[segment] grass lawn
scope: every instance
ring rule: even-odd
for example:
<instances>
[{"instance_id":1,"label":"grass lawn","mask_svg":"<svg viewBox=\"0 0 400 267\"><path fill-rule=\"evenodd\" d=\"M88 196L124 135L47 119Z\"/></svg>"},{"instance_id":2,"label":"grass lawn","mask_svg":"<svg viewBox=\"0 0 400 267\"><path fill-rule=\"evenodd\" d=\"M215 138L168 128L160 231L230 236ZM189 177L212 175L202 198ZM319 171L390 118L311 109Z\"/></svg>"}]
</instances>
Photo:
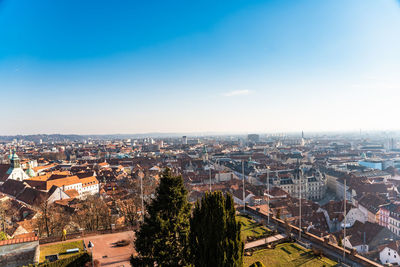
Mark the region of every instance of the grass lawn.
<instances>
[{"instance_id":1,"label":"grass lawn","mask_svg":"<svg viewBox=\"0 0 400 267\"><path fill-rule=\"evenodd\" d=\"M41 262L45 261L45 256L50 255L56 254L60 254L66 252L67 249L79 248L81 253L83 251L84 247L83 240L79 240L79 241L68 242L64 242L55 244L44 245L40 246L40 257L39 262ZM59 259L61 259L69 257L76 254L77 253L70 253L72 254L59 255Z\"/></svg>"},{"instance_id":2,"label":"grass lawn","mask_svg":"<svg viewBox=\"0 0 400 267\"><path fill-rule=\"evenodd\" d=\"M269 231L266 227L262 226L258 226L257 224L258 223L253 220L239 215L240 216L236 216L238 222L239 221L242 225L241 229L242 241L246 241L247 236L251 236L256 237L261 236L269 232Z\"/></svg>"},{"instance_id":3,"label":"grass lawn","mask_svg":"<svg viewBox=\"0 0 400 267\"><path fill-rule=\"evenodd\" d=\"M283 266L287 267L302 266L312 267L333 266L337 264L337 263L329 259L324 257L320 259L314 256L311 250L306 249L297 244L293 243L285 243L277 245L275 249L264 249L254 252L252 256L244 256L244 266L247 267L255 262L260 261L266 266Z\"/></svg>"}]
</instances>

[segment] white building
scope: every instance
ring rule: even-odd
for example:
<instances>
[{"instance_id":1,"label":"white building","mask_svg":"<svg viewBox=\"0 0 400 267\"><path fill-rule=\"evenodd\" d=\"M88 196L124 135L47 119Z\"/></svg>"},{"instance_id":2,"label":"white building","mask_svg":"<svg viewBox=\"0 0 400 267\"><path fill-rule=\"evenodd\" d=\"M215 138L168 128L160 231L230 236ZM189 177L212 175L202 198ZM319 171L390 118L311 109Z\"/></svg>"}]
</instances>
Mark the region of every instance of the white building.
<instances>
[{"instance_id":1,"label":"white building","mask_svg":"<svg viewBox=\"0 0 400 267\"><path fill-rule=\"evenodd\" d=\"M55 187L54 185L49 191L47 195L48 195L47 202L50 204L58 200L66 199L71 198L59 187Z\"/></svg>"},{"instance_id":2,"label":"white building","mask_svg":"<svg viewBox=\"0 0 400 267\"><path fill-rule=\"evenodd\" d=\"M18 156L16 153L15 149L12 153L10 151L10 157L9 155L10 163L10 167L7 171L3 180L4 181L8 179L19 180L17 181L22 181L29 178L29 177L24 171L21 166L19 157Z\"/></svg>"},{"instance_id":3,"label":"white building","mask_svg":"<svg viewBox=\"0 0 400 267\"><path fill-rule=\"evenodd\" d=\"M62 176L62 172L49 173L46 175L33 177L24 181L32 187L40 190L49 192L52 188L56 187L59 188L69 196L72 195L80 198L84 198L88 195L98 194L100 189L99 183L96 177L92 175L84 177L80 177L76 175L69 176L69 175ZM57 175L62 177L52 177Z\"/></svg>"},{"instance_id":4,"label":"white building","mask_svg":"<svg viewBox=\"0 0 400 267\"><path fill-rule=\"evenodd\" d=\"M386 246L382 249L380 250L379 254L379 258L382 264L395 264L400 265L399 246L398 241L394 241Z\"/></svg>"},{"instance_id":5,"label":"white building","mask_svg":"<svg viewBox=\"0 0 400 267\"><path fill-rule=\"evenodd\" d=\"M76 190L81 198L86 196L89 195L94 195L99 193L100 188L99 183L95 176L84 178L79 179L78 177L74 176L70 177L66 177L69 181L62 185L62 189L67 193L69 193L66 191L72 190ZM76 179L69 179L67 178L72 178L72 177Z\"/></svg>"},{"instance_id":6,"label":"white building","mask_svg":"<svg viewBox=\"0 0 400 267\"><path fill-rule=\"evenodd\" d=\"M327 187L327 181L324 175L320 171L313 169L308 169L305 173L301 172L295 170L294 173L290 173L287 175L283 175L276 173L274 177L270 177L270 183L272 183L271 187L272 186L278 187L287 192L293 197L297 197L301 194L302 198L313 200L322 199L325 195Z\"/></svg>"},{"instance_id":7,"label":"white building","mask_svg":"<svg viewBox=\"0 0 400 267\"><path fill-rule=\"evenodd\" d=\"M365 253L369 251L369 246L368 244L364 244L361 240L357 238L353 238L353 236L346 236L346 238L342 239L342 242L346 248L355 249L359 253Z\"/></svg>"},{"instance_id":8,"label":"white building","mask_svg":"<svg viewBox=\"0 0 400 267\"><path fill-rule=\"evenodd\" d=\"M346 219L346 223L347 227L352 227L353 225L357 220L363 223L364 223L367 221L367 217L365 215L360 209L356 208L352 208L347 212ZM341 224L342 228L344 227L343 223L342 225Z\"/></svg>"},{"instance_id":9,"label":"white building","mask_svg":"<svg viewBox=\"0 0 400 267\"><path fill-rule=\"evenodd\" d=\"M222 171L215 174L215 181L220 182L229 181L233 179L239 179L239 177L232 172L227 171L227 172Z\"/></svg>"}]
</instances>

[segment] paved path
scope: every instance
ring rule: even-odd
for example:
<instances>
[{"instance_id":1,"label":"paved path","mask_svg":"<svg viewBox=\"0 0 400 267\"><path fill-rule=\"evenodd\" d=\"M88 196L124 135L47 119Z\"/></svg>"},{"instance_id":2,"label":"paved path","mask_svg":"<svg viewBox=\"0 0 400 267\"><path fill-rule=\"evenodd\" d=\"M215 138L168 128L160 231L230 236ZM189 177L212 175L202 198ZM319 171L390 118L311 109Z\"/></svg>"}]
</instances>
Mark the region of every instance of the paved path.
<instances>
[{"instance_id":1,"label":"paved path","mask_svg":"<svg viewBox=\"0 0 400 267\"><path fill-rule=\"evenodd\" d=\"M255 241L250 242L245 244L244 248L245 250L248 249L256 247L267 244L283 239L287 236L283 234L278 234L267 238L263 238Z\"/></svg>"},{"instance_id":2,"label":"paved path","mask_svg":"<svg viewBox=\"0 0 400 267\"><path fill-rule=\"evenodd\" d=\"M94 236L86 237L85 236L84 240L86 248L90 240L94 244L93 253L94 259L100 261L100 266L119 267L126 267L131 266L129 261L131 256L134 252L133 242L134 238L134 233L131 231L117 233ZM115 247L114 243L122 240L128 240L130 244L124 247Z\"/></svg>"},{"instance_id":3,"label":"paved path","mask_svg":"<svg viewBox=\"0 0 400 267\"><path fill-rule=\"evenodd\" d=\"M133 245L134 235L134 231L128 231L124 232L114 233L79 238L40 245L41 247L46 246L53 245L58 243L75 241L79 240L83 240L87 248L89 241L91 241L94 245L93 253L94 255L94 259L100 261L100 266L117 267L126 267L131 266L129 261L131 256L135 251ZM113 243L117 242L123 240L128 240L130 244L124 247L115 247Z\"/></svg>"}]
</instances>

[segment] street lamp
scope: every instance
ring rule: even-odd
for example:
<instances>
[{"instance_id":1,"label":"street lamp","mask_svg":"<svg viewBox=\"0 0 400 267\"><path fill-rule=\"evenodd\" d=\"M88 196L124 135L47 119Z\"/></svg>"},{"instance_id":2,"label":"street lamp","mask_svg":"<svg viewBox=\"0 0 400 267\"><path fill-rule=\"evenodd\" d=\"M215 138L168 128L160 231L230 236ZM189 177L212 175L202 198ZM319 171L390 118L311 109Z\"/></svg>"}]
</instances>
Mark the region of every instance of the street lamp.
<instances>
[{"instance_id":1,"label":"street lamp","mask_svg":"<svg viewBox=\"0 0 400 267\"><path fill-rule=\"evenodd\" d=\"M93 252L94 244L90 241L89 240L88 247L91 251L92 253L92 267L94 267L94 256Z\"/></svg>"}]
</instances>

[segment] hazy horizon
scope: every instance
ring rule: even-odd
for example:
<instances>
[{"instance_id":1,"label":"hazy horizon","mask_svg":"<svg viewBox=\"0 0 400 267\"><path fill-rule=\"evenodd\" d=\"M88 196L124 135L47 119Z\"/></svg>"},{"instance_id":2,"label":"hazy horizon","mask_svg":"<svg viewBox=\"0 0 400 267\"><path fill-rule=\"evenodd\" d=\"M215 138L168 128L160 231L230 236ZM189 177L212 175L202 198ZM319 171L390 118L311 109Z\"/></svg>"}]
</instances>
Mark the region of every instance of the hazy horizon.
<instances>
[{"instance_id":1,"label":"hazy horizon","mask_svg":"<svg viewBox=\"0 0 400 267\"><path fill-rule=\"evenodd\" d=\"M93 134L190 133L208 132L239 133L323 132L396 131L400 106L400 6L398 0L258 1L204 1L200 2L162 1L151 3L139 1L72 1L26 0L22 1L0 0L0 90L4 114L1 118L0 135L33 134Z\"/></svg>"},{"instance_id":2,"label":"hazy horizon","mask_svg":"<svg viewBox=\"0 0 400 267\"><path fill-rule=\"evenodd\" d=\"M79 134L71 132L72 133L38 133L24 134L6 135L0 134L0 136L6 137L23 136L21 137L32 136L50 136L55 135L68 136L70 135L75 136L97 136L101 137L112 136L116 137L121 136L124 138L129 137L135 137L146 138L144 137L166 138L173 137L173 138L185 136L189 138L199 137L232 136L242 136L246 137L250 134L257 134L261 136L300 136L304 133L305 138L319 136L351 135L355 135L364 137L369 135L374 136L382 136L384 135L389 138L400 136L400 130L360 130L358 131L310 131L306 132L302 131L277 132L251 132L247 131L235 132L214 132L210 131L206 132L153 132L131 133L101 133L97 134L85 133Z\"/></svg>"}]
</instances>

